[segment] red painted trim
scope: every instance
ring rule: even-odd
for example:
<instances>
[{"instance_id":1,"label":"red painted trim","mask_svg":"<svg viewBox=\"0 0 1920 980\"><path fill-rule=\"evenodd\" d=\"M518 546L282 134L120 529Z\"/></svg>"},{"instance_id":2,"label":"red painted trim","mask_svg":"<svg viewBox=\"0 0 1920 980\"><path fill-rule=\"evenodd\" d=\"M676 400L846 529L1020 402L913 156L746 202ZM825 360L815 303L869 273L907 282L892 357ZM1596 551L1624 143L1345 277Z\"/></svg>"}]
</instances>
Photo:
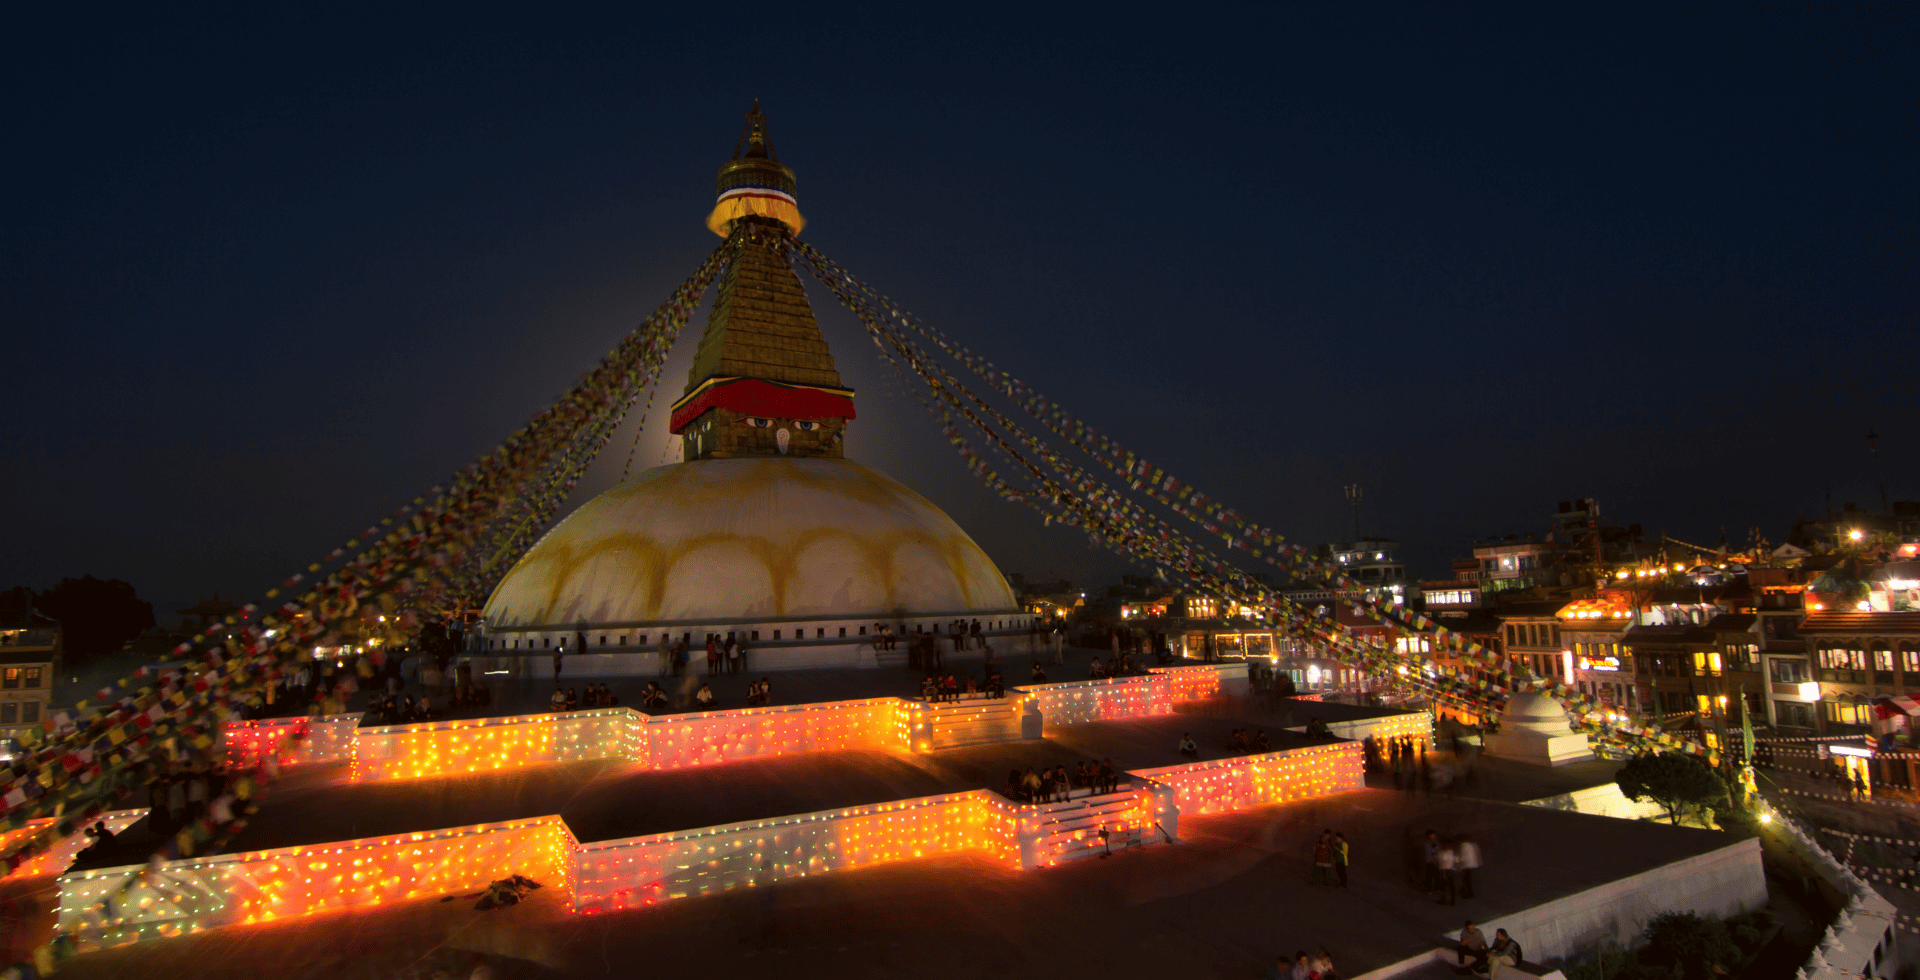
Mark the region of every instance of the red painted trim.
<instances>
[{"instance_id":1,"label":"red painted trim","mask_svg":"<svg viewBox=\"0 0 1920 980\"><path fill-rule=\"evenodd\" d=\"M782 385L757 379L739 378L710 384L673 409L669 430L676 435L701 414L712 408L724 408L759 417L795 419L856 418L852 392L839 393L826 389Z\"/></svg>"}]
</instances>

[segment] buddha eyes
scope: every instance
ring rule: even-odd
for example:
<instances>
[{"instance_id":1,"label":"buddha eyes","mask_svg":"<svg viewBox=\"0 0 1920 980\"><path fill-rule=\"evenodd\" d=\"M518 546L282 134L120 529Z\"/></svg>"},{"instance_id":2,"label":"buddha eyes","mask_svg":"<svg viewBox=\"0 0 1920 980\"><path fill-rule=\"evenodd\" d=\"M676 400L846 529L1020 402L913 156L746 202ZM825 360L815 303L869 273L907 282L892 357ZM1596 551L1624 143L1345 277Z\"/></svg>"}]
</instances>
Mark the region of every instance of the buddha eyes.
<instances>
[{"instance_id":1,"label":"buddha eyes","mask_svg":"<svg viewBox=\"0 0 1920 980\"><path fill-rule=\"evenodd\" d=\"M761 429L771 428L775 426L775 419L760 417L744 417L741 421L750 427ZM800 420L792 423L793 427L801 431L810 432L820 430L824 424L818 421L808 420Z\"/></svg>"}]
</instances>

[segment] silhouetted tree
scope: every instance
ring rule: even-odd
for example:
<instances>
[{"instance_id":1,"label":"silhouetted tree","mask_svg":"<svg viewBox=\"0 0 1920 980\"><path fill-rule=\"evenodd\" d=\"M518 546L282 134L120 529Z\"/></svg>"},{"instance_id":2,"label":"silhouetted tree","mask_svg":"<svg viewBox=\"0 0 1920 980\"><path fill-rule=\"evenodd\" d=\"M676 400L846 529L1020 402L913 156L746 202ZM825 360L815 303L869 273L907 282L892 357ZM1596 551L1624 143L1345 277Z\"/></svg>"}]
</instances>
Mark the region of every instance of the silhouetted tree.
<instances>
[{"instance_id":1,"label":"silhouetted tree","mask_svg":"<svg viewBox=\"0 0 1920 980\"><path fill-rule=\"evenodd\" d=\"M1673 752L1635 757L1618 772L1616 780L1623 794L1636 801L1650 798L1668 808L1670 821L1676 825L1683 807L1702 807L1726 797L1727 787L1718 775L1703 762L1691 756Z\"/></svg>"},{"instance_id":2,"label":"silhouetted tree","mask_svg":"<svg viewBox=\"0 0 1920 980\"><path fill-rule=\"evenodd\" d=\"M155 623L151 604L139 599L132 584L117 579L103 580L88 575L80 578L66 578L53 588L36 594L33 603L40 612L59 621L62 629L65 662L74 665L83 665L117 649Z\"/></svg>"}]
</instances>

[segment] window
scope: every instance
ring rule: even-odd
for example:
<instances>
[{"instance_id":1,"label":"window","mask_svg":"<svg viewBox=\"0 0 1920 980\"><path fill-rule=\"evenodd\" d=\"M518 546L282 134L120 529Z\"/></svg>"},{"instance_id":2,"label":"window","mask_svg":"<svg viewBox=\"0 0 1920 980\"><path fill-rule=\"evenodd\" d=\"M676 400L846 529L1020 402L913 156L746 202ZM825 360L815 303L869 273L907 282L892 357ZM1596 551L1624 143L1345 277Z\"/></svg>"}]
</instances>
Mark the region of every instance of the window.
<instances>
[{"instance_id":1,"label":"window","mask_svg":"<svg viewBox=\"0 0 1920 980\"><path fill-rule=\"evenodd\" d=\"M1916 649L1915 645L1910 642L1903 642L1900 646L1901 669L1908 673L1920 673L1920 649Z\"/></svg>"},{"instance_id":2,"label":"window","mask_svg":"<svg viewBox=\"0 0 1920 980\"><path fill-rule=\"evenodd\" d=\"M1877 641L1872 644L1873 670L1889 672L1894 671L1892 651L1885 641Z\"/></svg>"},{"instance_id":3,"label":"window","mask_svg":"<svg viewBox=\"0 0 1920 980\"><path fill-rule=\"evenodd\" d=\"M817 638L824 638L825 632L824 628L817 628L816 635Z\"/></svg>"},{"instance_id":4,"label":"window","mask_svg":"<svg viewBox=\"0 0 1920 980\"><path fill-rule=\"evenodd\" d=\"M846 627L838 627L838 636L844 638L846 635Z\"/></svg>"},{"instance_id":5,"label":"window","mask_svg":"<svg viewBox=\"0 0 1920 980\"><path fill-rule=\"evenodd\" d=\"M38 688L42 686L42 668L37 666L23 668L22 687L27 688Z\"/></svg>"},{"instance_id":6,"label":"window","mask_svg":"<svg viewBox=\"0 0 1920 980\"><path fill-rule=\"evenodd\" d=\"M601 634L599 637L599 643L603 646L607 645L608 641L608 636L605 634Z\"/></svg>"},{"instance_id":7,"label":"window","mask_svg":"<svg viewBox=\"0 0 1920 980\"><path fill-rule=\"evenodd\" d=\"M864 626L859 626L858 631L859 635L867 635L867 628Z\"/></svg>"},{"instance_id":8,"label":"window","mask_svg":"<svg viewBox=\"0 0 1920 980\"><path fill-rule=\"evenodd\" d=\"M0 688L9 689L16 689L20 687L21 672L20 668L5 668L4 673L0 675Z\"/></svg>"},{"instance_id":9,"label":"window","mask_svg":"<svg viewBox=\"0 0 1920 980\"><path fill-rule=\"evenodd\" d=\"M0 724L11 724L18 722L18 713L19 703L12 701L0 702Z\"/></svg>"},{"instance_id":10,"label":"window","mask_svg":"<svg viewBox=\"0 0 1920 980\"><path fill-rule=\"evenodd\" d=\"M750 635L750 639L754 641L758 641L760 639L759 635L759 631L751 631Z\"/></svg>"},{"instance_id":11,"label":"window","mask_svg":"<svg viewBox=\"0 0 1920 980\"><path fill-rule=\"evenodd\" d=\"M1828 721L1835 724L1861 726L1870 724L1871 711L1867 707L1857 704L1830 700L1823 703Z\"/></svg>"},{"instance_id":12,"label":"window","mask_svg":"<svg viewBox=\"0 0 1920 980\"><path fill-rule=\"evenodd\" d=\"M1711 698L1707 695L1696 695L1697 704L1696 709L1700 714L1708 714L1711 710Z\"/></svg>"},{"instance_id":13,"label":"window","mask_svg":"<svg viewBox=\"0 0 1920 980\"><path fill-rule=\"evenodd\" d=\"M1808 666L1804 661L1775 659L1770 662L1770 676L1773 683L1788 684L1797 684L1810 680Z\"/></svg>"},{"instance_id":14,"label":"window","mask_svg":"<svg viewBox=\"0 0 1920 980\"><path fill-rule=\"evenodd\" d=\"M773 631L773 639L777 641L781 639L781 631L777 629Z\"/></svg>"},{"instance_id":15,"label":"window","mask_svg":"<svg viewBox=\"0 0 1920 980\"><path fill-rule=\"evenodd\" d=\"M542 648L547 648L551 646L551 637L542 637Z\"/></svg>"},{"instance_id":16,"label":"window","mask_svg":"<svg viewBox=\"0 0 1920 980\"><path fill-rule=\"evenodd\" d=\"M1508 624L1506 628L1507 642L1509 646L1519 646L1518 633L1519 627L1514 624Z\"/></svg>"},{"instance_id":17,"label":"window","mask_svg":"<svg viewBox=\"0 0 1920 980\"><path fill-rule=\"evenodd\" d=\"M35 722L39 721L40 711L40 702L36 701L27 701L22 703L21 710L21 720L24 722Z\"/></svg>"},{"instance_id":18,"label":"window","mask_svg":"<svg viewBox=\"0 0 1920 980\"><path fill-rule=\"evenodd\" d=\"M1811 705L1800 702L1777 700L1774 702L1776 723L1782 726L1809 729L1815 728L1814 714Z\"/></svg>"},{"instance_id":19,"label":"window","mask_svg":"<svg viewBox=\"0 0 1920 980\"><path fill-rule=\"evenodd\" d=\"M1558 647L1561 645L1560 630L1557 625L1550 626L1551 636L1551 646Z\"/></svg>"}]
</instances>

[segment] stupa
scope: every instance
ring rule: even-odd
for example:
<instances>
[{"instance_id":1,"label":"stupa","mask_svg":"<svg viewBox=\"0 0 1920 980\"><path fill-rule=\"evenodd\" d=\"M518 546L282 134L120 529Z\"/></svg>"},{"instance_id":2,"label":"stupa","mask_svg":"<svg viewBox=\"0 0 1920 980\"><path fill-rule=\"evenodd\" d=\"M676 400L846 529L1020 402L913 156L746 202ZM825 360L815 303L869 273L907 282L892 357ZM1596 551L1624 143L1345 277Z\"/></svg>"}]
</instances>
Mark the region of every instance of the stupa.
<instances>
[{"instance_id":1,"label":"stupa","mask_svg":"<svg viewBox=\"0 0 1920 980\"><path fill-rule=\"evenodd\" d=\"M1499 732L1486 736L1484 750L1489 755L1549 766L1559 766L1595 758L1588 735L1574 732L1565 708L1561 702L1549 695L1519 692L1509 699L1500 717Z\"/></svg>"},{"instance_id":2,"label":"stupa","mask_svg":"<svg viewBox=\"0 0 1920 980\"><path fill-rule=\"evenodd\" d=\"M670 429L682 437L684 461L645 471L592 499L550 529L505 576L485 606L486 646L494 656L544 655L564 642L572 654L592 658L569 672L653 673L662 642L687 642L697 659L709 634L742 640L754 671L837 665L876 665L906 656L903 641L890 658L874 649L872 630L884 622L897 634L945 630L954 619L979 620L985 633L1025 633L1030 621L989 556L938 507L885 475L844 458L844 431L856 415L854 391L843 385L803 289L774 234L745 246L721 278L683 395L672 407ZM801 232L793 171L777 159L756 102L731 160L721 166L708 228L724 237L741 221Z\"/></svg>"}]
</instances>

